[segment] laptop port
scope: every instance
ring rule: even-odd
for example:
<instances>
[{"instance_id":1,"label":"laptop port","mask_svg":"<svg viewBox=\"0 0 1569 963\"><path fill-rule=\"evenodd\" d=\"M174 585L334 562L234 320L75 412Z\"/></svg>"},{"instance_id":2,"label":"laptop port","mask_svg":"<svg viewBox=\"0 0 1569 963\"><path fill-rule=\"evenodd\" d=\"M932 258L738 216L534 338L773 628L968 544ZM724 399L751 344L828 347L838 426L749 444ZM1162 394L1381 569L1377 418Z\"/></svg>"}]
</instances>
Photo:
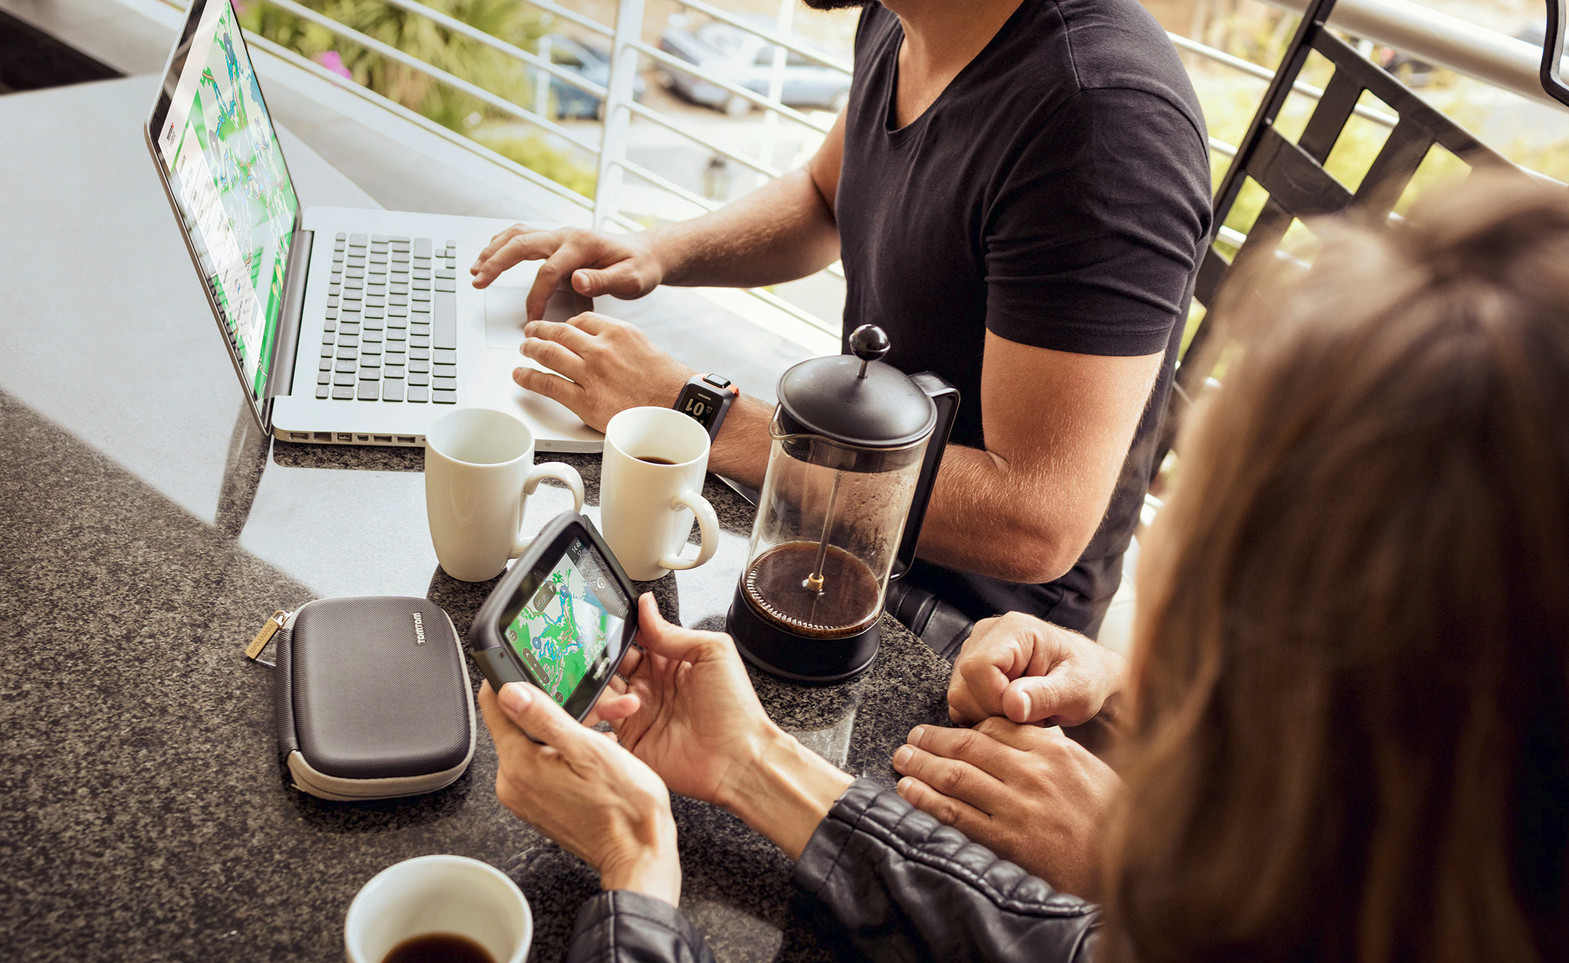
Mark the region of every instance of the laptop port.
<instances>
[{"instance_id":1,"label":"laptop port","mask_svg":"<svg viewBox=\"0 0 1569 963\"><path fill-rule=\"evenodd\" d=\"M380 443L391 444L393 440L391 435L373 435L373 440Z\"/></svg>"},{"instance_id":2,"label":"laptop port","mask_svg":"<svg viewBox=\"0 0 1569 963\"><path fill-rule=\"evenodd\" d=\"M371 437L367 434L356 434L354 437L356 441L363 443L368 443Z\"/></svg>"},{"instance_id":3,"label":"laptop port","mask_svg":"<svg viewBox=\"0 0 1569 963\"><path fill-rule=\"evenodd\" d=\"M290 431L290 440L295 441L310 441L310 434L306 432L300 432Z\"/></svg>"},{"instance_id":4,"label":"laptop port","mask_svg":"<svg viewBox=\"0 0 1569 963\"><path fill-rule=\"evenodd\" d=\"M396 440L401 444L411 445L416 444L417 440L415 436L409 436L399 435Z\"/></svg>"},{"instance_id":5,"label":"laptop port","mask_svg":"<svg viewBox=\"0 0 1569 963\"><path fill-rule=\"evenodd\" d=\"M353 439L352 435L348 433L337 433L336 436L338 442L348 443L352 441Z\"/></svg>"},{"instance_id":6,"label":"laptop port","mask_svg":"<svg viewBox=\"0 0 1569 963\"><path fill-rule=\"evenodd\" d=\"M333 439L333 433L329 432L315 432L314 435L315 440L319 442L331 442Z\"/></svg>"}]
</instances>

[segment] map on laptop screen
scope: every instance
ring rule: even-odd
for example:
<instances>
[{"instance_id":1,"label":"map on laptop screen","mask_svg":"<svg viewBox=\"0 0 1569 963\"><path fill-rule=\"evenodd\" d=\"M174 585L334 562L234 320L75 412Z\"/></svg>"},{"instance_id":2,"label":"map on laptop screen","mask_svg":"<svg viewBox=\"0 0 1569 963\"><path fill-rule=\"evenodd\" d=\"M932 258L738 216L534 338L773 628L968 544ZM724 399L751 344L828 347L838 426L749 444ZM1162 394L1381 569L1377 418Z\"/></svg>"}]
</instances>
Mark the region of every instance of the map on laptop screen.
<instances>
[{"instance_id":1,"label":"map on laptop screen","mask_svg":"<svg viewBox=\"0 0 1569 963\"><path fill-rule=\"evenodd\" d=\"M186 52L170 107L157 139L176 203L254 399L265 397L282 309L286 268L298 202L229 0L209 0Z\"/></svg>"}]
</instances>

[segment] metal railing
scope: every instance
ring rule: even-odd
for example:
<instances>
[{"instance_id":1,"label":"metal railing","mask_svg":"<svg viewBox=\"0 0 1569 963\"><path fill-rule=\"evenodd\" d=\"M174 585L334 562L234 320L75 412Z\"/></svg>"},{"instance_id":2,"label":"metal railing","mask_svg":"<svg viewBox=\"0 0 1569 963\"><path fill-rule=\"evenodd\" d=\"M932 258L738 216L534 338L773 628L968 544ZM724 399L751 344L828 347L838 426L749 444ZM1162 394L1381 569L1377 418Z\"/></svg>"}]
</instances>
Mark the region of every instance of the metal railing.
<instances>
[{"instance_id":1,"label":"metal railing","mask_svg":"<svg viewBox=\"0 0 1569 963\"><path fill-rule=\"evenodd\" d=\"M1328 22L1332 27L1400 49L1406 53L1527 98L1557 107L1561 104L1544 91L1539 72L1543 53L1540 47L1407 0L1340 0ZM1293 14L1300 14L1306 6L1306 0L1266 0ZM1546 11L1545 5L1538 5L1538 12Z\"/></svg>"},{"instance_id":2,"label":"metal railing","mask_svg":"<svg viewBox=\"0 0 1569 963\"><path fill-rule=\"evenodd\" d=\"M851 65L702 0L683 0L684 7L773 45L774 53L767 92L761 93L716 75L644 41L645 0L620 0L613 24L602 23L550 0L526 0L534 8L611 43L609 77L603 85L415 0L381 0L389 6L424 18L453 36L461 36L519 63L541 83L559 81L604 102L600 129L586 134L581 125L570 127L332 19L293 0L261 0L430 79L469 96L509 118L539 130L557 142L593 158L597 185L592 199L537 175L532 178L557 194L583 205L598 228L636 230L644 226L639 211L628 209L626 182L629 177L699 212L717 208L722 202L698 194L628 157L634 118L679 136L703 152L768 178L780 172L767 158L755 157L695 132L680 119L635 101L636 76L646 67L679 72L716 87L775 118L823 136L831 123L781 102L786 58L792 54L848 75ZM1540 48L1402 0L1340 0L1330 25L1532 99L1552 103L1539 82ZM1183 53L1257 81L1261 93L1274 73L1274 65L1260 65L1177 34L1167 34ZM817 331L839 337L839 319L820 317L765 290L752 295ZM1393 127L1394 116L1373 107L1357 106L1356 115L1382 127ZM405 116L410 112L367 89L355 86L357 93ZM1216 158L1228 159L1236 153L1234 146L1211 136L1209 145ZM1300 81L1294 91L1315 102L1323 91ZM1300 12L1306 0L1268 0L1293 13ZM1223 227L1222 238L1240 245L1246 235ZM842 282L843 272L836 265L827 272ZM473 146L496 161L508 163L478 145Z\"/></svg>"}]
</instances>

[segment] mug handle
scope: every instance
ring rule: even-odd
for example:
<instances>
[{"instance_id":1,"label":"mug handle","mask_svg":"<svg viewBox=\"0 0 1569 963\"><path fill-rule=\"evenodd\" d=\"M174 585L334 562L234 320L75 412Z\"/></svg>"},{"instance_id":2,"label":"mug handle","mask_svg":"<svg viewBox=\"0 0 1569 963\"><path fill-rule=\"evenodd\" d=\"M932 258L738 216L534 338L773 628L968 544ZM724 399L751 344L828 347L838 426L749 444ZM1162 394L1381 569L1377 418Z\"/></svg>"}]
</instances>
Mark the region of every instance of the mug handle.
<instances>
[{"instance_id":1,"label":"mug handle","mask_svg":"<svg viewBox=\"0 0 1569 963\"><path fill-rule=\"evenodd\" d=\"M708 501L700 494L690 491L683 491L674 496L669 504L672 509L687 508L694 512L700 533L700 546L697 556L691 560L677 553L662 557L658 563L658 567L677 571L690 569L702 565L712 558L718 547L718 523L716 513Z\"/></svg>"},{"instance_id":2,"label":"mug handle","mask_svg":"<svg viewBox=\"0 0 1569 963\"><path fill-rule=\"evenodd\" d=\"M560 462L541 463L532 468L526 478L520 499L525 499L535 491L542 480L549 478L559 481L572 492L574 502L574 511L581 512L584 502L584 491L581 477L577 470L571 466ZM509 558L517 559L532 542L532 538L525 538L520 530Z\"/></svg>"}]
</instances>

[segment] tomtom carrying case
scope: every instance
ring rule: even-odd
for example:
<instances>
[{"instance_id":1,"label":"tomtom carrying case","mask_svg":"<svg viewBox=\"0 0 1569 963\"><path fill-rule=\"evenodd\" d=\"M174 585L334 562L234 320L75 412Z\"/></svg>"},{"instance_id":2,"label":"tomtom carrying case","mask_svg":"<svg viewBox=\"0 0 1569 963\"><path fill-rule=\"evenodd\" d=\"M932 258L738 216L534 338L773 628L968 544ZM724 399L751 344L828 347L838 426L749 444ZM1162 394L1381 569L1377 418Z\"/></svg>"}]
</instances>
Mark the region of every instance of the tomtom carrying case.
<instances>
[{"instance_id":1,"label":"tomtom carrying case","mask_svg":"<svg viewBox=\"0 0 1569 963\"><path fill-rule=\"evenodd\" d=\"M315 600L280 620L274 681L278 745L296 789L328 800L372 800L423 794L443 788L461 776L472 759L475 743L474 706L461 643L448 614L428 599L407 597L364 597Z\"/></svg>"}]
</instances>

